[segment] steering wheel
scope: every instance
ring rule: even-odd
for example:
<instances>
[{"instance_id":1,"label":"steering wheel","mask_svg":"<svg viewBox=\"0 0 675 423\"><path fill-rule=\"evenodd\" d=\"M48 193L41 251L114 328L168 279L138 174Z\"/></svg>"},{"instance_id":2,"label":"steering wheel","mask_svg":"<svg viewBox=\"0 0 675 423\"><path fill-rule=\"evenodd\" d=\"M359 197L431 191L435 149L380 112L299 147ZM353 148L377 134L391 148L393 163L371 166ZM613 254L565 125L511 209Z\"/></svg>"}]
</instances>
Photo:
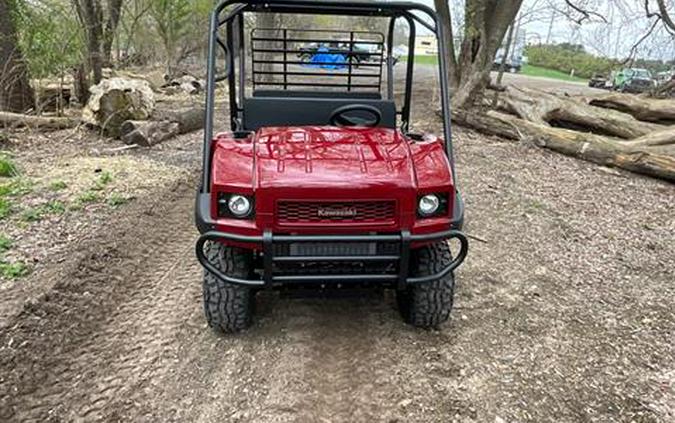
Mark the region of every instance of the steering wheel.
<instances>
[{"instance_id":1,"label":"steering wheel","mask_svg":"<svg viewBox=\"0 0 675 423\"><path fill-rule=\"evenodd\" d=\"M376 127L381 122L382 114L380 110L374 106L363 104L352 104L336 108L331 114L329 121L332 126L345 127L357 126L370 127ZM372 118L366 118L359 116L347 116L351 112L359 112L359 115L368 115Z\"/></svg>"}]
</instances>

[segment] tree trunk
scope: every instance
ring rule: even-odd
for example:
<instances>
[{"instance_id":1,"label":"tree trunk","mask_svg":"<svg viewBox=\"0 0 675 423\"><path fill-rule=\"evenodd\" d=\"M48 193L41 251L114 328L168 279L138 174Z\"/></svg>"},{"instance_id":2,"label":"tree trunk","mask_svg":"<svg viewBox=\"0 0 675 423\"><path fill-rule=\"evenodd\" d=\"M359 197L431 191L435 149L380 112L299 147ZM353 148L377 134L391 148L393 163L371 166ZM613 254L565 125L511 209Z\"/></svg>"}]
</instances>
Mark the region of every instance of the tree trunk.
<instances>
[{"instance_id":1,"label":"tree trunk","mask_svg":"<svg viewBox=\"0 0 675 423\"><path fill-rule=\"evenodd\" d=\"M73 69L73 77L74 93L80 105L84 106L88 102L90 95L89 87L90 89L89 81L85 64L81 64Z\"/></svg>"},{"instance_id":2,"label":"tree trunk","mask_svg":"<svg viewBox=\"0 0 675 423\"><path fill-rule=\"evenodd\" d=\"M101 41L102 37L102 12L99 0L72 0L85 35L86 41L87 59L89 71L93 73L93 80L94 86L102 81L102 72L103 62Z\"/></svg>"},{"instance_id":3,"label":"tree trunk","mask_svg":"<svg viewBox=\"0 0 675 423\"><path fill-rule=\"evenodd\" d=\"M0 0L0 110L16 112L26 112L35 106L35 95L29 81L28 70L18 43L18 38L13 19L12 0Z\"/></svg>"},{"instance_id":4,"label":"tree trunk","mask_svg":"<svg viewBox=\"0 0 675 423\"><path fill-rule=\"evenodd\" d=\"M454 41L451 36L452 28L447 0L435 0L436 7L440 12L441 25L445 25L444 32L449 36L449 45L444 55L448 58L449 80L452 93L453 108L467 108L478 98L478 94L489 84L490 72L495 55L501 44L508 28L513 22L522 4L522 0L466 0L465 13L465 28L458 56L454 53Z\"/></svg>"},{"instance_id":5,"label":"tree trunk","mask_svg":"<svg viewBox=\"0 0 675 423\"><path fill-rule=\"evenodd\" d=\"M103 40L102 51L104 66L108 67L112 67L112 49L113 43L121 15L121 9L123 0L108 0L107 4L108 6L108 17L103 34Z\"/></svg>"},{"instance_id":6,"label":"tree trunk","mask_svg":"<svg viewBox=\"0 0 675 423\"><path fill-rule=\"evenodd\" d=\"M72 0L86 37L87 59L90 70L93 74L93 83L95 85L101 82L103 75L102 70L104 65L109 67L111 60L111 55L112 45L120 18L121 12L122 0L107 0L107 20L104 16L104 9L101 4L101 0Z\"/></svg>"},{"instance_id":7,"label":"tree trunk","mask_svg":"<svg viewBox=\"0 0 675 423\"><path fill-rule=\"evenodd\" d=\"M257 28L261 28L267 30L259 34L265 37L274 38L278 37L277 31L274 31L278 26L276 15L272 13L261 13L256 16L256 24ZM262 63L258 70L263 72L259 77L260 81L257 82L273 82L275 78L275 75L268 73L275 70L274 67L276 65L269 63ZM279 48L274 41L264 41L261 46L263 49L272 50ZM270 52L263 52L260 57L263 62L275 60L274 53Z\"/></svg>"}]
</instances>

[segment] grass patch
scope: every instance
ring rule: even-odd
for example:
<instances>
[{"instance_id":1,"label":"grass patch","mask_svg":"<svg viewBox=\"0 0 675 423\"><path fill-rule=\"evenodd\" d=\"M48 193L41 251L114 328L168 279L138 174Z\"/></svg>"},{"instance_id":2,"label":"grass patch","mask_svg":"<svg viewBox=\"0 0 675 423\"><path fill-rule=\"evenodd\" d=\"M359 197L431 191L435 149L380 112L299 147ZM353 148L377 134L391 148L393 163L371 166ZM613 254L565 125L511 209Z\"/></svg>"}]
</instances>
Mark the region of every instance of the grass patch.
<instances>
[{"instance_id":1,"label":"grass patch","mask_svg":"<svg viewBox=\"0 0 675 423\"><path fill-rule=\"evenodd\" d=\"M57 181L54 181L49 184L49 189L52 191L59 191L63 190L67 188L67 184L63 181L59 181L61 180Z\"/></svg>"},{"instance_id":2,"label":"grass patch","mask_svg":"<svg viewBox=\"0 0 675 423\"><path fill-rule=\"evenodd\" d=\"M0 220L5 218L9 216L11 213L12 209L12 205L11 201L5 198L0 198Z\"/></svg>"},{"instance_id":3,"label":"grass patch","mask_svg":"<svg viewBox=\"0 0 675 423\"><path fill-rule=\"evenodd\" d=\"M573 82L586 82L586 79L572 76L564 72L531 65L523 65L520 73L523 75L530 76L547 78L552 79ZM428 65L438 65L438 60L437 56L431 55L415 55L415 64ZM401 61L403 62L407 61L407 57L401 57Z\"/></svg>"},{"instance_id":4,"label":"grass patch","mask_svg":"<svg viewBox=\"0 0 675 423\"><path fill-rule=\"evenodd\" d=\"M19 197L31 193L33 189L32 186L32 182L26 179L16 179L6 183L0 185L0 197Z\"/></svg>"},{"instance_id":5,"label":"grass patch","mask_svg":"<svg viewBox=\"0 0 675 423\"><path fill-rule=\"evenodd\" d=\"M66 210L65 204L60 201L52 200L54 201L50 201L41 207L44 213L58 215L63 214Z\"/></svg>"},{"instance_id":6,"label":"grass patch","mask_svg":"<svg viewBox=\"0 0 675 423\"><path fill-rule=\"evenodd\" d=\"M60 201L53 200L49 202L38 207L26 209L21 215L21 219L26 222L34 222L42 220L46 215L59 215L65 213L67 207Z\"/></svg>"},{"instance_id":7,"label":"grass patch","mask_svg":"<svg viewBox=\"0 0 675 423\"><path fill-rule=\"evenodd\" d=\"M415 64L428 65L433 65L438 64L438 60L437 56L433 55L416 55L414 60ZM407 62L408 55L403 55L400 59L401 62Z\"/></svg>"},{"instance_id":8,"label":"grass patch","mask_svg":"<svg viewBox=\"0 0 675 423\"><path fill-rule=\"evenodd\" d=\"M77 200L78 203L83 204L91 203L96 202L100 199L99 194L93 191L86 191L80 195Z\"/></svg>"},{"instance_id":9,"label":"grass patch","mask_svg":"<svg viewBox=\"0 0 675 423\"><path fill-rule=\"evenodd\" d=\"M0 155L0 177L13 177L18 175L18 170L16 166L12 160L6 155Z\"/></svg>"},{"instance_id":10,"label":"grass patch","mask_svg":"<svg viewBox=\"0 0 675 423\"><path fill-rule=\"evenodd\" d=\"M107 185L111 183L113 179L112 175L108 172L107 171L102 173L96 181L94 186L92 189L97 191L101 191L104 190Z\"/></svg>"},{"instance_id":11,"label":"grass patch","mask_svg":"<svg viewBox=\"0 0 675 423\"><path fill-rule=\"evenodd\" d=\"M109 197L107 201L108 205L109 205L113 207L118 207L127 203L131 200L117 193L112 193Z\"/></svg>"},{"instance_id":12,"label":"grass patch","mask_svg":"<svg viewBox=\"0 0 675 423\"><path fill-rule=\"evenodd\" d=\"M586 79L581 78L572 76L566 73L555 70L540 67L529 65L525 65L522 67L521 74L529 76L540 77L558 80L573 82L586 82Z\"/></svg>"},{"instance_id":13,"label":"grass patch","mask_svg":"<svg viewBox=\"0 0 675 423\"><path fill-rule=\"evenodd\" d=\"M25 222L35 222L40 221L43 217L43 211L41 208L37 207L38 208L31 208L24 210L22 214L21 215L21 219Z\"/></svg>"},{"instance_id":14,"label":"grass patch","mask_svg":"<svg viewBox=\"0 0 675 423\"><path fill-rule=\"evenodd\" d=\"M18 261L19 262L9 263L4 261L0 261L0 276L1 276L7 279L15 279L24 276L28 273L28 268L26 264L22 262Z\"/></svg>"},{"instance_id":15,"label":"grass patch","mask_svg":"<svg viewBox=\"0 0 675 423\"><path fill-rule=\"evenodd\" d=\"M0 253L8 251L12 246L13 243L12 240L3 234L0 234Z\"/></svg>"}]
</instances>

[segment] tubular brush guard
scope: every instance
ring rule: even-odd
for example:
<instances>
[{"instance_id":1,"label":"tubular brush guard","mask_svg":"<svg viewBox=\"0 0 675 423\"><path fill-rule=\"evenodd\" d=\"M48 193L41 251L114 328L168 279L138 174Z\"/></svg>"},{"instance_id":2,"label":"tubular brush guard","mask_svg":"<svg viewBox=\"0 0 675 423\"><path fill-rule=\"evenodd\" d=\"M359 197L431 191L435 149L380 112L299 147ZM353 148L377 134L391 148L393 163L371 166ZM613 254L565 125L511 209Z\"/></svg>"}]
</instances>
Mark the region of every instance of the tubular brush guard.
<instances>
[{"instance_id":1,"label":"tubular brush guard","mask_svg":"<svg viewBox=\"0 0 675 423\"><path fill-rule=\"evenodd\" d=\"M396 282L398 289L404 289L407 285L424 283L438 280L446 276L462 264L468 253L468 240L464 232L453 230L421 235L412 235L407 231L403 231L399 234L375 235L275 235L268 231L261 236L247 236L215 231L209 231L200 236L196 244L196 256L204 268L223 281L235 284L254 287L268 287L276 283L311 282ZM242 279L226 275L210 262L204 253L204 246L207 241L219 242L225 240L263 245L264 261L263 277L259 279ZM396 242L400 246L398 255L295 256L278 256L274 254L276 244L307 243L322 243L324 242ZM274 263L284 262L307 263L318 261L359 262L398 262L399 274L357 274L335 275L273 275ZM446 267L436 274L419 277L409 277L410 243L442 240L457 239L460 243L460 249L453 261Z\"/></svg>"}]
</instances>

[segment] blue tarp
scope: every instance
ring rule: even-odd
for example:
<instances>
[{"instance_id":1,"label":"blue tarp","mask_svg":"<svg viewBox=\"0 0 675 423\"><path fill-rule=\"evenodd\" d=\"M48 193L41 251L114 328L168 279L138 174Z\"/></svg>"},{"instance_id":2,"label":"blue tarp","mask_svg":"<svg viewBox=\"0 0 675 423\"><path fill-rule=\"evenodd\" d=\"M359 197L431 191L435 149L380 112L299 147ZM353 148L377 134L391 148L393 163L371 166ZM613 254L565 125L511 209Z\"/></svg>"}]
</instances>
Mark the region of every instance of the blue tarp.
<instances>
[{"instance_id":1,"label":"blue tarp","mask_svg":"<svg viewBox=\"0 0 675 423\"><path fill-rule=\"evenodd\" d=\"M345 55L339 54L329 53L329 49L325 47L319 47L316 52L316 53L312 55L309 65L313 67L318 67L324 69L330 69L334 70L339 69L343 69L347 67L347 59Z\"/></svg>"}]
</instances>

